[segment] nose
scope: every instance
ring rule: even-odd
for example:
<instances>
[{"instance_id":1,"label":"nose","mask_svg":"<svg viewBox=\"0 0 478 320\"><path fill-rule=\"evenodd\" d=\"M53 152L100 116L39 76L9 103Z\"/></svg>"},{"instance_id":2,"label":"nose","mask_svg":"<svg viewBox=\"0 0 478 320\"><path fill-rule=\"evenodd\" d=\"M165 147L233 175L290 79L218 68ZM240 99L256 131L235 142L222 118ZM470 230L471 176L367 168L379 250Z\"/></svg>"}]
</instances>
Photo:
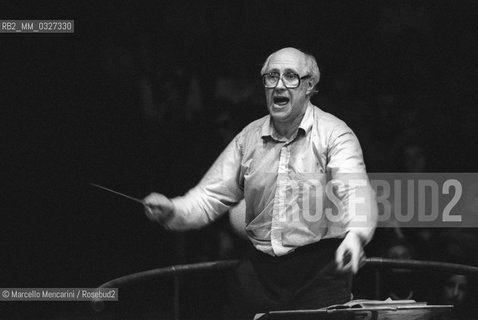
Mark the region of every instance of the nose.
<instances>
[{"instance_id":1,"label":"nose","mask_svg":"<svg viewBox=\"0 0 478 320\"><path fill-rule=\"evenodd\" d=\"M277 84L275 88L278 89L282 90L286 88L283 82L283 78L281 77L280 77Z\"/></svg>"}]
</instances>

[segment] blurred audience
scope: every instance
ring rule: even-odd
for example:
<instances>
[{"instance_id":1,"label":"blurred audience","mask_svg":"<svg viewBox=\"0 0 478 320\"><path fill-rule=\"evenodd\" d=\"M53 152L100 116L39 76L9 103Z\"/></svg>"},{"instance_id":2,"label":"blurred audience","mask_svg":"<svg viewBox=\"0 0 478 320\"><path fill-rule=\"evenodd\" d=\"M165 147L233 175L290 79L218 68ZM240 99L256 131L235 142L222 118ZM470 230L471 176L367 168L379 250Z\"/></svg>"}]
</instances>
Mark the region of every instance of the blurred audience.
<instances>
[{"instance_id":1,"label":"blurred audience","mask_svg":"<svg viewBox=\"0 0 478 320\"><path fill-rule=\"evenodd\" d=\"M420 290L419 273L413 270L392 268L382 271L380 279L380 297L382 301L389 298L393 300L420 300ZM404 239L396 238L398 239L391 240L383 246L382 253L382 257L390 259L401 260L418 259L416 252L412 245Z\"/></svg>"},{"instance_id":2,"label":"blurred audience","mask_svg":"<svg viewBox=\"0 0 478 320\"><path fill-rule=\"evenodd\" d=\"M439 304L454 305L451 313L443 315L436 320L469 320L478 319L476 313L478 309L474 303L476 298L473 285L472 287L471 278L467 276L458 274L450 274L442 276L440 280L440 289L438 292L439 296L436 302Z\"/></svg>"}]
</instances>

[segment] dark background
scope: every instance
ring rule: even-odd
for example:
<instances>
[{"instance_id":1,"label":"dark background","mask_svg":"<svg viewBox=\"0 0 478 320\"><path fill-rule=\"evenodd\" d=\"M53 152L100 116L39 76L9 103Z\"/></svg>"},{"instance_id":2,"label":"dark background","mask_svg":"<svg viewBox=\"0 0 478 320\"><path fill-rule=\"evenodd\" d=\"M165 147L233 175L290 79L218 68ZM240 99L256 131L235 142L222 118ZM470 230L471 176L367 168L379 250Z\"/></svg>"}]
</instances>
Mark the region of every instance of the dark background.
<instances>
[{"instance_id":1,"label":"dark background","mask_svg":"<svg viewBox=\"0 0 478 320\"><path fill-rule=\"evenodd\" d=\"M322 73L318 95L312 99L315 104L345 120L359 136L370 172L408 171L472 172L477 170L476 153L477 112L476 103L478 4L474 1L295 1L275 0L253 1L182 1L109 2L85 1L2 3L0 19L75 19L75 34L0 34L0 89L3 183L1 215L0 287L94 287L110 279L130 273L168 265L216 258L206 243L200 250L190 240L210 237L201 233L169 234L146 219L140 205L90 187L87 182L94 182L140 198L153 190L171 196L182 194L194 185L233 135L250 121L266 114L259 72L268 53L288 45L300 48L316 56ZM42 314L89 314L85 305L20 304L3 303L0 307L14 315L27 314L26 309ZM409 160L403 150L411 146L418 151Z\"/></svg>"}]
</instances>

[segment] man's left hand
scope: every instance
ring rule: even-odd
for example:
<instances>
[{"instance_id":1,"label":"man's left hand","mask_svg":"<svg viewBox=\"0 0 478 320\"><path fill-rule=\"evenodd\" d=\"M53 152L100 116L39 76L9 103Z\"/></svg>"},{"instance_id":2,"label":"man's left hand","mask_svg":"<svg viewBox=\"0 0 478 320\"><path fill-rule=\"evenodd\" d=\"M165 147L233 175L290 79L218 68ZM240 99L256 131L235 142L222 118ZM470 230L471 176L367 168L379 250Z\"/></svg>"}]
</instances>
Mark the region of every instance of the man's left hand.
<instances>
[{"instance_id":1,"label":"man's left hand","mask_svg":"<svg viewBox=\"0 0 478 320\"><path fill-rule=\"evenodd\" d=\"M346 236L338 248L336 252L336 260L337 270L341 272L350 272L357 273L359 268L360 262L364 255L363 250L362 243L360 238L355 232L349 231Z\"/></svg>"}]
</instances>

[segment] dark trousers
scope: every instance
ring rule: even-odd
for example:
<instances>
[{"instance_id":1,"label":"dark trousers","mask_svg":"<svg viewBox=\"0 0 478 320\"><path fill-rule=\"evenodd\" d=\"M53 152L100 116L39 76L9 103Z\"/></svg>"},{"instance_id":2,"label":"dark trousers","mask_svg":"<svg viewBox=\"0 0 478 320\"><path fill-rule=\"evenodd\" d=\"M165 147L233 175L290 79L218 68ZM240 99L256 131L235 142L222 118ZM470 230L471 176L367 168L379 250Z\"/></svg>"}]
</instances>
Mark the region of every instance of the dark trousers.
<instances>
[{"instance_id":1,"label":"dark trousers","mask_svg":"<svg viewBox=\"0 0 478 320\"><path fill-rule=\"evenodd\" d=\"M247 255L233 272L229 282L232 317L238 319L252 319L256 313L278 310L316 309L346 302L350 300L351 292L351 274L336 273L335 266L335 252L342 239L327 239L297 249L293 252L282 257L274 257L261 252L251 247Z\"/></svg>"}]
</instances>

